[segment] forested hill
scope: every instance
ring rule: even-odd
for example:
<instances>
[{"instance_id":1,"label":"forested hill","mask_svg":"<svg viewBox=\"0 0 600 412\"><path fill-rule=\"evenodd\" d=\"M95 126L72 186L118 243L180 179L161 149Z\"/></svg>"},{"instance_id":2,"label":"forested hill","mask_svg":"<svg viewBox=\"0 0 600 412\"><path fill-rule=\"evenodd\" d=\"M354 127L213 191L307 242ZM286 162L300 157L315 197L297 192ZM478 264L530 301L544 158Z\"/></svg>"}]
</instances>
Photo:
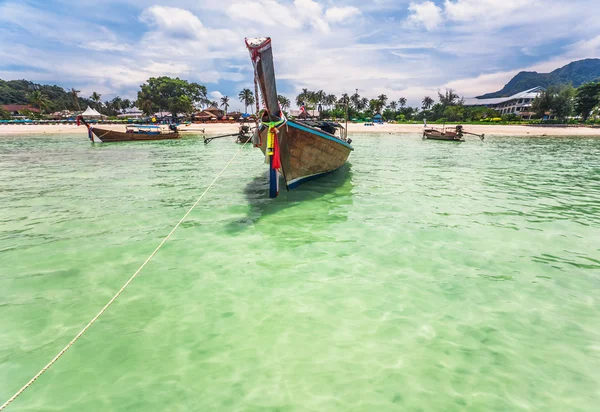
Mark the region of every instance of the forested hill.
<instances>
[{"instance_id":1,"label":"forested hill","mask_svg":"<svg viewBox=\"0 0 600 412\"><path fill-rule=\"evenodd\" d=\"M586 59L570 63L549 73L527 72L520 72L507 83L502 90L492 93L487 93L477 98L485 98L506 97L537 86L545 87L562 84L571 84L575 87L578 87L585 83L600 80L600 59Z\"/></svg>"},{"instance_id":2,"label":"forested hill","mask_svg":"<svg viewBox=\"0 0 600 412\"><path fill-rule=\"evenodd\" d=\"M61 87L54 85L41 85L25 80L17 80L5 81L0 79L0 104L30 104L29 95L35 91L39 91L47 97L48 105L48 111L71 110L77 110L75 96L69 91L67 91ZM78 97L77 98L80 107L85 108L92 101Z\"/></svg>"}]
</instances>

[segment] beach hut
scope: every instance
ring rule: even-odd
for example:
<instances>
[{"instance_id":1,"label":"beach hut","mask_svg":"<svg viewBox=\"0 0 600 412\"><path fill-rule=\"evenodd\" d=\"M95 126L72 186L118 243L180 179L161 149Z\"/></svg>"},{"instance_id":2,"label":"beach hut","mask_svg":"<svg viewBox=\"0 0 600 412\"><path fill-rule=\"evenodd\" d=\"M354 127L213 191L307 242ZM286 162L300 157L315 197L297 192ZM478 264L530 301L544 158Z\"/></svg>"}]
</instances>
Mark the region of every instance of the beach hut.
<instances>
[{"instance_id":1,"label":"beach hut","mask_svg":"<svg viewBox=\"0 0 600 412\"><path fill-rule=\"evenodd\" d=\"M378 113L373 116L372 121L374 123L378 123L382 124L383 122L383 118L381 114Z\"/></svg>"}]
</instances>

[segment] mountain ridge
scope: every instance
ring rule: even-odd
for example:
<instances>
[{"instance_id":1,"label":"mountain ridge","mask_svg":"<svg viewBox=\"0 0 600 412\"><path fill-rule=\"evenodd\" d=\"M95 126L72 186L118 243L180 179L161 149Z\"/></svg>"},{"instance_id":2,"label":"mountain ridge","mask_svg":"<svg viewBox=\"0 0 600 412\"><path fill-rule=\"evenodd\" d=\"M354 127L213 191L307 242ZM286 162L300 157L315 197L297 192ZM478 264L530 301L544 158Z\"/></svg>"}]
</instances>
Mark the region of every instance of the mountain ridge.
<instances>
[{"instance_id":1,"label":"mountain ridge","mask_svg":"<svg viewBox=\"0 0 600 412\"><path fill-rule=\"evenodd\" d=\"M525 90L538 86L546 88L550 86L562 84L571 84L575 87L578 87L585 83L600 80L600 58L589 58L581 60L574 61L549 73L540 73L533 71L521 71L510 80L501 90L476 97L479 98L486 98L507 97Z\"/></svg>"}]
</instances>

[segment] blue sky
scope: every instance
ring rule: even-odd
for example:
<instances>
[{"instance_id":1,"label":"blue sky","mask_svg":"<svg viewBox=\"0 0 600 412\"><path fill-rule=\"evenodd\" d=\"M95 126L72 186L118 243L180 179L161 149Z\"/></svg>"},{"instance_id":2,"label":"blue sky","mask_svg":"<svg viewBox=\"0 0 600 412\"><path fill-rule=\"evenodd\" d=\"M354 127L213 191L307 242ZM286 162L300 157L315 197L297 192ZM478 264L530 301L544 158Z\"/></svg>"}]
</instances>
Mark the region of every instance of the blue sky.
<instances>
[{"instance_id":1,"label":"blue sky","mask_svg":"<svg viewBox=\"0 0 600 412\"><path fill-rule=\"evenodd\" d=\"M600 56L600 21L595 0L456 0L430 1L376 0L371 2L322 0L277 0L229 1L176 0L165 2L138 0L45 0L0 0L0 79L26 79L80 89L85 97L97 90L106 99L118 95L134 98L140 85L149 77L163 75L176 76L205 84L214 99L223 95L236 96L243 87L252 87L252 70L243 37L272 36L279 92L292 98L304 87L339 94L357 89L362 96L373 97L383 93L394 99L405 96L411 105L417 105L424 95L434 96L439 88L451 87L468 97L499 89L520 70L550 71L573 60ZM243 107L235 98L234 109Z\"/></svg>"}]
</instances>

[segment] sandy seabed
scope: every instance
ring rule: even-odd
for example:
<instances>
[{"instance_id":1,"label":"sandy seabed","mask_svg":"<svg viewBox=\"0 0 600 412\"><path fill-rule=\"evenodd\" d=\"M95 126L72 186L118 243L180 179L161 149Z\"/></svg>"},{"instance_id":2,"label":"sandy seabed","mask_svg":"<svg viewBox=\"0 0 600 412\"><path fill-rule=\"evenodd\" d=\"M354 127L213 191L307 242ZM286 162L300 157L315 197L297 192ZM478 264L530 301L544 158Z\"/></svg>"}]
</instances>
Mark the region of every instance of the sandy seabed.
<instances>
[{"instance_id":1,"label":"sandy seabed","mask_svg":"<svg viewBox=\"0 0 600 412\"><path fill-rule=\"evenodd\" d=\"M580 127L539 127L512 125L467 125L463 128L469 132L491 136L495 135L502 136L530 136L534 137L553 136L600 136L600 128ZM85 136L87 133L84 126L68 125L1 125L0 130L0 136L23 134L75 134L79 133ZM361 124L348 124L349 133L378 133L393 134L407 133L418 134L422 133L423 124L387 124L371 126L365 126ZM210 124L193 124L182 128L183 133L213 135L237 132L239 125L231 123L214 123ZM102 128L120 131L124 131L124 125L101 125ZM441 128L440 124L432 126L436 128Z\"/></svg>"}]
</instances>

